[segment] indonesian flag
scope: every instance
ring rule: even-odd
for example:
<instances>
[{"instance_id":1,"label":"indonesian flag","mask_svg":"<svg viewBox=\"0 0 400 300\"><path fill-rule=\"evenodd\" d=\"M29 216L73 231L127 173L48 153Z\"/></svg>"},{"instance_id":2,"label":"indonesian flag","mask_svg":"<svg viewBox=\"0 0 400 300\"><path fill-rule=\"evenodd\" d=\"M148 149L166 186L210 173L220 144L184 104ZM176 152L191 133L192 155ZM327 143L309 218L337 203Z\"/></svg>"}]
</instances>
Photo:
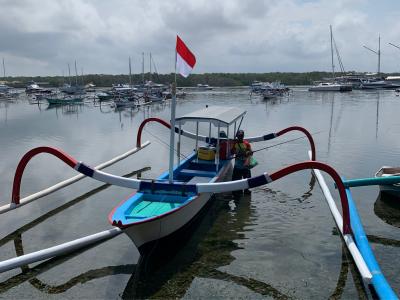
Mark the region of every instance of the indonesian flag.
<instances>
[{"instance_id":1,"label":"indonesian flag","mask_svg":"<svg viewBox=\"0 0 400 300\"><path fill-rule=\"evenodd\" d=\"M177 36L176 51L176 68L178 73L185 77L188 77L194 67L195 63L196 63L196 59L194 55L180 38L181 37Z\"/></svg>"}]
</instances>

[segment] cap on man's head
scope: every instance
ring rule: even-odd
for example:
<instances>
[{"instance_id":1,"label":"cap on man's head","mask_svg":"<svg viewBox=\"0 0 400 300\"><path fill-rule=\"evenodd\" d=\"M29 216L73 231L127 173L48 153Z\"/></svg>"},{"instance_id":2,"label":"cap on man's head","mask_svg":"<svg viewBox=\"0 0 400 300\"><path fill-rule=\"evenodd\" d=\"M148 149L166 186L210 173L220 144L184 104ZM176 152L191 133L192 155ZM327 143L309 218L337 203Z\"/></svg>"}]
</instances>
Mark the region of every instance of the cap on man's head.
<instances>
[{"instance_id":1,"label":"cap on man's head","mask_svg":"<svg viewBox=\"0 0 400 300\"><path fill-rule=\"evenodd\" d=\"M236 137L244 137L244 131L242 130L238 130L236 134Z\"/></svg>"}]
</instances>

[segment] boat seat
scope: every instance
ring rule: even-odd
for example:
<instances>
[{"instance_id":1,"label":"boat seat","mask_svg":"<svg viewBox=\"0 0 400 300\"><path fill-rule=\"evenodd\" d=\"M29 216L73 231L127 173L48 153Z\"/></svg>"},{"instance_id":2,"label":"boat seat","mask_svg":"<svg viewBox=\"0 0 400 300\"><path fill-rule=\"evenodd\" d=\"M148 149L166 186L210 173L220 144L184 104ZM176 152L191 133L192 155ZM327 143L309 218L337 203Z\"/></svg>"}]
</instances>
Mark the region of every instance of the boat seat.
<instances>
[{"instance_id":1,"label":"boat seat","mask_svg":"<svg viewBox=\"0 0 400 300\"><path fill-rule=\"evenodd\" d=\"M192 178L190 178L192 179L185 184L192 184L203 183L207 183L211 181L206 177L200 177L196 176Z\"/></svg>"},{"instance_id":2,"label":"boat seat","mask_svg":"<svg viewBox=\"0 0 400 300\"><path fill-rule=\"evenodd\" d=\"M180 172L181 175L188 176L205 177L211 177L211 178L215 176L216 174L216 172L214 171L208 171L198 170L186 169L182 169Z\"/></svg>"}]
</instances>

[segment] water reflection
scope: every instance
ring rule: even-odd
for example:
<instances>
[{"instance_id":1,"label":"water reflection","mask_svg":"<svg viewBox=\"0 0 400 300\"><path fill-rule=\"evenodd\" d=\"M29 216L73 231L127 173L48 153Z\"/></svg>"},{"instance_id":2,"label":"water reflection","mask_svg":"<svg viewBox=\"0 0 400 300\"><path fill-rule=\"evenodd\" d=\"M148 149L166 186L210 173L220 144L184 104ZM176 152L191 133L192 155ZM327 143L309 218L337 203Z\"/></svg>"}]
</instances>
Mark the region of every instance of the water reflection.
<instances>
[{"instance_id":1,"label":"water reflection","mask_svg":"<svg viewBox=\"0 0 400 300\"><path fill-rule=\"evenodd\" d=\"M393 226L400 228L400 198L383 192L380 192L378 197L374 204L374 211L377 216L386 223Z\"/></svg>"},{"instance_id":2,"label":"water reflection","mask_svg":"<svg viewBox=\"0 0 400 300\"><path fill-rule=\"evenodd\" d=\"M4 123L7 124L8 118L8 112L9 102L7 101L2 100L1 102L0 100L0 111L3 110L4 112L4 114L2 114L2 119L4 119Z\"/></svg>"},{"instance_id":3,"label":"water reflection","mask_svg":"<svg viewBox=\"0 0 400 300\"><path fill-rule=\"evenodd\" d=\"M0 283L0 293L3 293L16 286L28 280L35 288L47 293L61 293L77 284L81 284L94 279L115 274L133 274L136 265L109 266L99 269L91 270L71 279L66 283L56 286L51 286L40 281L36 276L67 261L76 256L102 243L101 242L90 245L72 253L72 254L60 257L56 257L31 268L27 265L21 267L21 273ZM61 212L87 199L111 186L110 184L105 184L92 190L45 214L11 233L0 240L0 247L4 246L7 242L13 241L17 257L25 254L21 235L43 222ZM149 166L124 175L124 177L129 177L136 176L140 178L143 172L150 170Z\"/></svg>"},{"instance_id":4,"label":"water reflection","mask_svg":"<svg viewBox=\"0 0 400 300\"><path fill-rule=\"evenodd\" d=\"M330 120L329 130L328 141L328 151L326 152L330 153L331 142L332 130L333 119L334 111L334 94L331 99L331 103Z\"/></svg>"},{"instance_id":5,"label":"water reflection","mask_svg":"<svg viewBox=\"0 0 400 300\"><path fill-rule=\"evenodd\" d=\"M333 292L329 297L329 299L342 299L348 277L349 272L350 272L355 283L355 286L357 290L358 299L368 299L368 293L364 286L362 281L357 270L351 255L346 246L343 243L342 248L342 261L340 271L335 290ZM335 230L337 235L339 233Z\"/></svg>"},{"instance_id":6,"label":"water reflection","mask_svg":"<svg viewBox=\"0 0 400 300\"><path fill-rule=\"evenodd\" d=\"M100 278L120 274L131 274L135 272L136 265L131 264L115 266L109 266L97 269L93 269L76 276L64 283L59 285L48 285L36 277L57 266L66 262L71 259L100 244L101 242L83 248L68 255L53 258L39 264L32 268L28 266L21 266L21 273L10 278L0 283L0 293L4 293L9 290L27 281L35 288L45 293L52 294L59 294L64 292L78 284L83 284L89 281ZM19 256L24 254L21 235L16 235L14 238L14 245L16 250L16 254Z\"/></svg>"},{"instance_id":7,"label":"water reflection","mask_svg":"<svg viewBox=\"0 0 400 300\"><path fill-rule=\"evenodd\" d=\"M375 135L376 139L378 138L378 134L379 122L379 107L380 95L378 91L377 95L376 112L376 126Z\"/></svg>"},{"instance_id":8,"label":"water reflection","mask_svg":"<svg viewBox=\"0 0 400 300\"><path fill-rule=\"evenodd\" d=\"M185 239L180 239L182 244L176 253L177 243L170 244L171 250L165 244L140 259L135 272L129 281L123 294L122 298L127 299L136 298L140 299L152 297L161 298L178 298L183 297L190 287L194 278L209 278L231 282L247 288L256 293L281 299L290 299L291 297L282 293L276 288L269 284L250 278L237 276L217 269L229 264L235 259L231 253L241 248L234 240L246 238L243 233L251 222L252 211L251 206L251 196L246 196L234 199L231 195L218 195L210 204L206 214L192 224Z\"/></svg>"},{"instance_id":9,"label":"water reflection","mask_svg":"<svg viewBox=\"0 0 400 300\"><path fill-rule=\"evenodd\" d=\"M187 294L194 280L206 280L210 279L228 282L244 287L257 294L276 299L293 299L292 295L286 294L271 284L254 279L249 276L243 277L221 270L221 267L230 265L236 258L231 253L242 248L237 241L246 239L246 233L256 221L254 209L251 205L251 196L242 196L238 199L226 194L217 196L208 209L206 214L197 223L193 232L182 242L178 251L176 242L169 245L163 245L152 251L146 256L141 258L134 273L130 279L122 296L123 299L144 298L180 298L184 296L192 296ZM338 299L342 296L347 280L348 273L351 272L360 299L366 298L366 293L350 255L343 245L342 250L342 263L336 287L330 297L332 299ZM315 179L312 175L309 185L310 189L297 199L302 202L310 196L315 185ZM210 289L210 297L215 297ZM266 193L272 192L265 189Z\"/></svg>"}]
</instances>

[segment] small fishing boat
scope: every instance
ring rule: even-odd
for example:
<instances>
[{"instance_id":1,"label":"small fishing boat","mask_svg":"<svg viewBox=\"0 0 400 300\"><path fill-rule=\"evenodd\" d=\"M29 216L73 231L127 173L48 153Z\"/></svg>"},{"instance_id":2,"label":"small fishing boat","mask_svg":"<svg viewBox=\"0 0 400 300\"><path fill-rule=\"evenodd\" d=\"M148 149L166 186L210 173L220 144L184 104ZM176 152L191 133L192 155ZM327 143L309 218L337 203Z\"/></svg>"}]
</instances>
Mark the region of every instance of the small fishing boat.
<instances>
[{"instance_id":1,"label":"small fishing boat","mask_svg":"<svg viewBox=\"0 0 400 300\"><path fill-rule=\"evenodd\" d=\"M144 96L145 102L161 102L165 100L161 92L157 94L145 94Z\"/></svg>"},{"instance_id":2,"label":"small fishing boat","mask_svg":"<svg viewBox=\"0 0 400 300\"><path fill-rule=\"evenodd\" d=\"M400 167L395 167L383 166L376 172L375 177L376 178L380 178L396 176L400 176ZM397 183L393 184L383 184L379 185L381 192L384 192L394 196L400 196L400 183Z\"/></svg>"},{"instance_id":3,"label":"small fishing boat","mask_svg":"<svg viewBox=\"0 0 400 300\"><path fill-rule=\"evenodd\" d=\"M106 92L100 92L96 94L97 99L98 98L100 102L105 101L112 100L114 97L114 95L110 93Z\"/></svg>"},{"instance_id":4,"label":"small fishing boat","mask_svg":"<svg viewBox=\"0 0 400 300\"><path fill-rule=\"evenodd\" d=\"M25 89L25 92L28 94L36 93L47 94L51 94L53 91L50 89L46 89L41 87L36 83L34 81L30 81L32 82L29 82Z\"/></svg>"},{"instance_id":5,"label":"small fishing boat","mask_svg":"<svg viewBox=\"0 0 400 300\"><path fill-rule=\"evenodd\" d=\"M79 103L83 102L84 97L80 96L67 96L63 97L45 98L49 104L50 105L57 105L68 104Z\"/></svg>"},{"instance_id":6,"label":"small fishing boat","mask_svg":"<svg viewBox=\"0 0 400 300\"><path fill-rule=\"evenodd\" d=\"M212 193L198 193L189 187L199 183L211 183L220 182L231 179L231 173L233 166L232 159L223 160L219 159L219 138L216 142L217 151L215 152L212 144L208 143L204 147L199 147L199 140L198 129L199 123L208 123L209 128L213 125L219 130L224 127L229 134L229 128L235 126L237 121L243 118L246 112L238 108L214 106L216 107L208 107L181 117L176 118L176 124L180 127L186 123L196 123L196 147L194 152L173 169L173 183L177 183L177 187L161 191L157 184L168 181L169 172L164 173L156 179L144 185L128 199L113 209L109 216L109 220L111 224L120 228L130 237L141 253L145 253L157 241L166 238L189 223L201 210L211 198ZM178 133L184 133L181 129Z\"/></svg>"}]
</instances>

